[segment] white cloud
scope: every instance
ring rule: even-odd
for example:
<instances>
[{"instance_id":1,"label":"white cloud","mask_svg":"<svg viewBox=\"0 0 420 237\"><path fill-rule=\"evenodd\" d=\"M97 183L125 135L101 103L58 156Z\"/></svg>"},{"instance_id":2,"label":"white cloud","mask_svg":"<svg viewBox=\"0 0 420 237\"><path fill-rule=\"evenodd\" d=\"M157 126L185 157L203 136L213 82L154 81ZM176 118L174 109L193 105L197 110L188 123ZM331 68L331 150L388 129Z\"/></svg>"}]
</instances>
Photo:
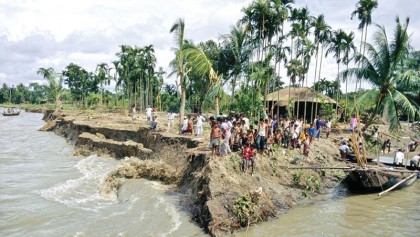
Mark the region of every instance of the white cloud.
<instances>
[{"instance_id":1,"label":"white cloud","mask_svg":"<svg viewBox=\"0 0 420 237\"><path fill-rule=\"evenodd\" d=\"M217 40L221 34L226 34L242 15L241 9L249 4L252 0L180 0L176 1L158 0L59 0L0 0L0 60L0 82L9 84L28 83L41 79L36 73L39 67L54 67L58 72L71 62L93 71L98 63L106 62L110 64L117 59L115 54L119 49L119 45L125 44L143 46L151 44L155 46L157 65L169 72L168 64L174 55L171 49L175 44L169 30L172 24L179 18L184 18L186 23L185 37L196 42L212 39ZM356 45L359 46L360 33L357 29L357 20L350 21L350 14L355 8L357 0L348 1L326 0L296 0L296 6L307 6L313 16L324 14L327 22L335 29L341 28L347 31L354 30ZM397 13L400 17L411 16L410 31L412 35L413 48L420 49L420 32L417 26L420 25L420 18L416 12L420 7L420 0L406 0L402 5L400 1L388 0L381 0L372 17L373 21L385 26L390 36L395 24L394 20ZM323 61L323 76L330 80L334 79L337 69L336 61L330 57ZM313 79L313 68L309 74L309 86ZM374 26L370 26L369 32L375 32ZM165 80L173 83L173 78Z\"/></svg>"}]
</instances>

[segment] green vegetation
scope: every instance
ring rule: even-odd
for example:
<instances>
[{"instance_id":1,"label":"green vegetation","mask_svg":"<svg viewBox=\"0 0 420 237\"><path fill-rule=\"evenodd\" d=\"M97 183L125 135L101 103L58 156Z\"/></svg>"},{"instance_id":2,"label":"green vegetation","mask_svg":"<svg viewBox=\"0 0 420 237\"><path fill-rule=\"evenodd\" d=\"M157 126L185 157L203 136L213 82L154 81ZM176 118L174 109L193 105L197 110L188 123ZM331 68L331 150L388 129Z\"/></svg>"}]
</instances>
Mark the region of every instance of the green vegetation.
<instances>
[{"instance_id":1,"label":"green vegetation","mask_svg":"<svg viewBox=\"0 0 420 237\"><path fill-rule=\"evenodd\" d=\"M317 102L310 119L299 107L301 98L291 98L290 92L297 87L305 87L312 78L313 89L335 99L340 102L341 108L335 111L326 105L321 108L322 113L334 119L334 112L346 120L354 111L353 96L357 97L357 105L361 113L372 119L377 115L385 115L391 124L390 129L395 130L399 128L399 118L408 116L408 120L415 121L419 119L420 89L420 52L412 49L409 44L408 19L404 25L398 19L393 39L389 41L383 27L378 27L379 31L374 36L374 44L366 42L369 26L373 22L372 13L378 6L378 0L359 0L354 11L348 13L359 20L358 28L361 32L360 47L356 48L354 33L332 28L326 23L324 15L312 16L308 8L294 7L295 0L255 0L242 9L243 15L227 34L222 35L218 41L211 40L195 43L187 39L188 26L183 19L178 19L167 32L174 37L174 55L170 65L172 71L167 73L160 68L156 68L157 61L153 45L140 46L121 45L114 61L108 64L103 62L97 64L94 72L90 72L77 64L72 62L63 69L40 68L37 73L44 78L45 83L32 83L28 86L21 84L14 86L3 84L0 90L0 103L9 103L54 104L55 107L71 104L79 108L101 108L129 110L134 105L142 112L147 105L155 106L160 110L179 111L181 120L185 111L189 112L206 111L212 113L235 111L253 117L261 116L266 109L273 113L268 107L267 94L289 85L289 104L284 110L290 115L298 116L311 121L319 111ZM322 72L324 57L333 57L337 63L337 77L326 79ZM362 81L366 81L373 85L373 89L365 90L357 86ZM356 80L356 91L348 93L348 80ZM164 84L165 75L176 77L176 84ZM345 90L340 90L340 78L345 84ZM309 67L315 60L314 75ZM348 68L353 62L356 68ZM288 79L280 78L287 73ZM294 108L295 101L299 108Z\"/></svg>"},{"instance_id":2,"label":"green vegetation","mask_svg":"<svg viewBox=\"0 0 420 237\"><path fill-rule=\"evenodd\" d=\"M233 208L234 213L239 220L241 226L244 227L248 225L257 205L256 205L248 194L245 194L235 199L234 203Z\"/></svg>"}]
</instances>

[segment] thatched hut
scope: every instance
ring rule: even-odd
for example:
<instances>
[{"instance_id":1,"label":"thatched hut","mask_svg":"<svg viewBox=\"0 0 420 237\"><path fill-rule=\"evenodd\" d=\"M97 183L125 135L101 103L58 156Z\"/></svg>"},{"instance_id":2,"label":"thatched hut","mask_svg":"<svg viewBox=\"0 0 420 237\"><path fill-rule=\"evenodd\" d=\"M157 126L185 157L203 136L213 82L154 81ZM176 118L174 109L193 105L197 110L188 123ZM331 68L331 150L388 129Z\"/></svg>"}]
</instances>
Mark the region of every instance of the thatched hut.
<instances>
[{"instance_id":1,"label":"thatched hut","mask_svg":"<svg viewBox=\"0 0 420 237\"><path fill-rule=\"evenodd\" d=\"M321 93L315 92L312 88L304 87L290 87L290 103L294 103L294 106L292 110L293 116L304 117L305 113L305 102L306 104L306 119L311 120L316 114L320 114L321 104L325 104L328 103L333 105L333 109L339 106L337 102L331 98ZM271 93L267 95L267 103L266 107L270 110L270 114L276 114L278 113L283 115L287 114L287 107L289 104L289 87L288 87Z\"/></svg>"}]
</instances>

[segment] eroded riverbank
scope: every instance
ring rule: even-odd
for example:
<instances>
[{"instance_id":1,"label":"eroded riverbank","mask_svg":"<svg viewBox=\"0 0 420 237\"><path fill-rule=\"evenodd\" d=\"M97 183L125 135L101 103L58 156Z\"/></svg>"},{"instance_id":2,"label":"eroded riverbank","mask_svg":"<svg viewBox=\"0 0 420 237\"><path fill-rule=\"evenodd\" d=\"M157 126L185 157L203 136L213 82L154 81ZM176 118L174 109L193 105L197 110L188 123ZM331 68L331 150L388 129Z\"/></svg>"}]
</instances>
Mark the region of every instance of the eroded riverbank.
<instances>
[{"instance_id":1,"label":"eroded riverbank","mask_svg":"<svg viewBox=\"0 0 420 237\"><path fill-rule=\"evenodd\" d=\"M243 174L240 170L240 156L236 154L229 157L210 159L209 151L206 140L202 138L198 139L187 136L180 136L160 131L150 131L143 122L132 121L126 116L116 113L89 114L85 112L75 111L58 113L47 112L44 117L47 121L45 128L65 137L76 145L77 154L89 155L93 153L104 154L109 154L117 158L122 158L128 156L136 157L124 161L122 165L108 174L103 192L117 192L125 179L142 178L153 180L158 180L166 184L173 185L174 189L183 194L182 205L189 209L193 219L209 233L214 236L219 236L240 228L267 220L290 208L306 197L315 195L332 186L343 178L343 172L336 170L325 171L301 170L291 170L284 168L290 165L317 166L333 166L344 165L339 161L336 146L333 142L323 139L313 145L309 157L302 157L297 150L277 150L275 157L262 157L257 159L255 176ZM244 202L239 200L249 200Z\"/></svg>"}]
</instances>

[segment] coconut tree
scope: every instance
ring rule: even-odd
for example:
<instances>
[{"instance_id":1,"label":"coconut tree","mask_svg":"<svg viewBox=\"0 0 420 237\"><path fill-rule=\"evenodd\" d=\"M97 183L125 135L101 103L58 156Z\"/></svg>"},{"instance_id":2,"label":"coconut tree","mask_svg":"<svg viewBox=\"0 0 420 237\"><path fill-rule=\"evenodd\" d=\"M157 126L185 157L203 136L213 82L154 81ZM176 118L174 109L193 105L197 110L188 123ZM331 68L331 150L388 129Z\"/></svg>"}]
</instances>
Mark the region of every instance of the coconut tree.
<instances>
[{"instance_id":1,"label":"coconut tree","mask_svg":"<svg viewBox=\"0 0 420 237\"><path fill-rule=\"evenodd\" d=\"M284 47L284 41L286 37L284 33L284 24L289 18L292 9L292 5L296 1L292 0L272 0L273 9L274 13L274 19L276 39L277 41L271 49L275 52L275 65L274 67L277 71L277 77L278 81L276 82L279 86L281 83L281 71L282 63L286 66L287 60L287 53L291 49L288 47ZM277 110L277 117L279 117L280 110ZM279 100L280 94L278 92L278 96L277 100Z\"/></svg>"},{"instance_id":2,"label":"coconut tree","mask_svg":"<svg viewBox=\"0 0 420 237\"><path fill-rule=\"evenodd\" d=\"M351 59L354 54L356 50L356 48L354 44L354 33L352 32L348 33L350 34L345 34L344 39L343 37L342 52L343 57L342 60L344 64L345 64L347 69ZM345 118L347 116L348 96L348 81L349 80L345 79L345 91L346 95L345 100L345 106L344 114Z\"/></svg>"},{"instance_id":3,"label":"coconut tree","mask_svg":"<svg viewBox=\"0 0 420 237\"><path fill-rule=\"evenodd\" d=\"M63 80L61 77L57 79L56 73L55 73L53 68L44 68L42 67L38 69L37 74L41 75L46 79L48 80L48 86L46 87L47 91L48 97L54 99L55 106L55 110L57 110L59 105L61 96L64 90L62 84L63 86Z\"/></svg>"},{"instance_id":4,"label":"coconut tree","mask_svg":"<svg viewBox=\"0 0 420 237\"><path fill-rule=\"evenodd\" d=\"M175 56L174 62L176 62L176 65L172 64L176 73L179 78L180 82L181 94L180 118L180 124L182 124L183 119L184 115L186 98L186 92L188 80L187 73L188 75L188 70L186 67L184 55L183 51L184 49L184 35L185 23L183 19L179 18L172 26L169 33L173 33L177 46L175 49L175 53L176 57Z\"/></svg>"},{"instance_id":5,"label":"coconut tree","mask_svg":"<svg viewBox=\"0 0 420 237\"><path fill-rule=\"evenodd\" d=\"M339 29L339 30L333 32L332 36L329 41L328 48L326 52L326 55L331 54L333 54L333 56L336 60L337 64L337 79L336 79L338 82L338 76L340 72L340 64L342 61L342 57L344 49L344 40L347 35L346 34L343 30ZM336 83L337 86L336 91L336 100L338 103L339 95L339 89L340 83ZM336 113L337 115L338 113L338 109L337 109Z\"/></svg>"},{"instance_id":6,"label":"coconut tree","mask_svg":"<svg viewBox=\"0 0 420 237\"><path fill-rule=\"evenodd\" d=\"M237 87L237 83L242 74L244 70L244 65L249 59L250 53L251 53L249 48L247 45L247 36L245 30L242 26L234 26L229 34L221 36L223 47L223 55L225 63L228 64L229 70L229 76L232 78L231 83L232 88L231 97L233 101L235 97L235 88Z\"/></svg>"},{"instance_id":7,"label":"coconut tree","mask_svg":"<svg viewBox=\"0 0 420 237\"><path fill-rule=\"evenodd\" d=\"M359 54L356 55L356 62L360 62L361 68L352 68L344 70L340 76L343 78L354 76L359 80L364 80L371 84L373 88L367 91L357 99L357 105L361 108L364 101L374 100L376 103L373 116L372 115L366 125L371 124L375 115L383 115L390 123L390 130L394 131L400 128L398 112L403 111L413 118L415 114L420 114L418 105L417 105L405 95L401 88L419 88L420 80L407 80L400 71L402 62L409 53L409 37L407 30L409 22L409 18L406 19L405 24L401 24L400 20L397 16L396 21L397 24L394 33L393 39L389 41L384 27L377 25L378 30L374 36L374 40L375 44L365 43L364 46L367 50L367 55Z\"/></svg>"},{"instance_id":8,"label":"coconut tree","mask_svg":"<svg viewBox=\"0 0 420 237\"><path fill-rule=\"evenodd\" d=\"M297 59L292 59L286 67L287 69L287 76L289 76L291 84L294 86L299 79L300 81L300 79L305 72L305 70L301 62L301 60ZM289 89L289 103L291 102L290 95L290 86ZM294 105L293 103L293 107L294 109Z\"/></svg>"},{"instance_id":9,"label":"coconut tree","mask_svg":"<svg viewBox=\"0 0 420 237\"><path fill-rule=\"evenodd\" d=\"M366 43L367 33L368 26L372 23L372 19L371 18L373 10L378 7L378 3L377 0L359 0L359 1L356 5L356 10L351 13L351 19L353 19L353 17L357 15L357 16L360 21L358 28L358 29L362 31L360 45L360 54L364 55L365 51L365 47L361 47L365 44L362 44L363 42ZM356 92L357 90L357 81L356 83ZM358 88L361 88L361 84L360 87Z\"/></svg>"},{"instance_id":10,"label":"coconut tree","mask_svg":"<svg viewBox=\"0 0 420 237\"><path fill-rule=\"evenodd\" d=\"M101 104L103 107L103 100L104 88L104 84L110 85L111 77L109 74L109 70L110 70L107 64L105 63L101 63L97 65L96 70L96 78L99 82L101 91Z\"/></svg>"},{"instance_id":11,"label":"coconut tree","mask_svg":"<svg viewBox=\"0 0 420 237\"><path fill-rule=\"evenodd\" d=\"M316 17L312 23L314 28L314 41L315 45L316 63L314 78L314 84L317 83L317 76L318 76L318 80L320 79L322 66L323 52L325 44L328 42L331 36L331 27L325 23L324 15L318 15L320 16ZM312 122L314 118L317 113L318 109L318 97L316 97L315 113L313 110L313 105L312 108L312 115L311 120ZM319 71L318 68L318 60L320 57L319 64ZM321 51L319 55L319 52L319 47L321 47ZM315 90L317 92L316 87ZM318 71L318 75L317 74Z\"/></svg>"}]
</instances>

